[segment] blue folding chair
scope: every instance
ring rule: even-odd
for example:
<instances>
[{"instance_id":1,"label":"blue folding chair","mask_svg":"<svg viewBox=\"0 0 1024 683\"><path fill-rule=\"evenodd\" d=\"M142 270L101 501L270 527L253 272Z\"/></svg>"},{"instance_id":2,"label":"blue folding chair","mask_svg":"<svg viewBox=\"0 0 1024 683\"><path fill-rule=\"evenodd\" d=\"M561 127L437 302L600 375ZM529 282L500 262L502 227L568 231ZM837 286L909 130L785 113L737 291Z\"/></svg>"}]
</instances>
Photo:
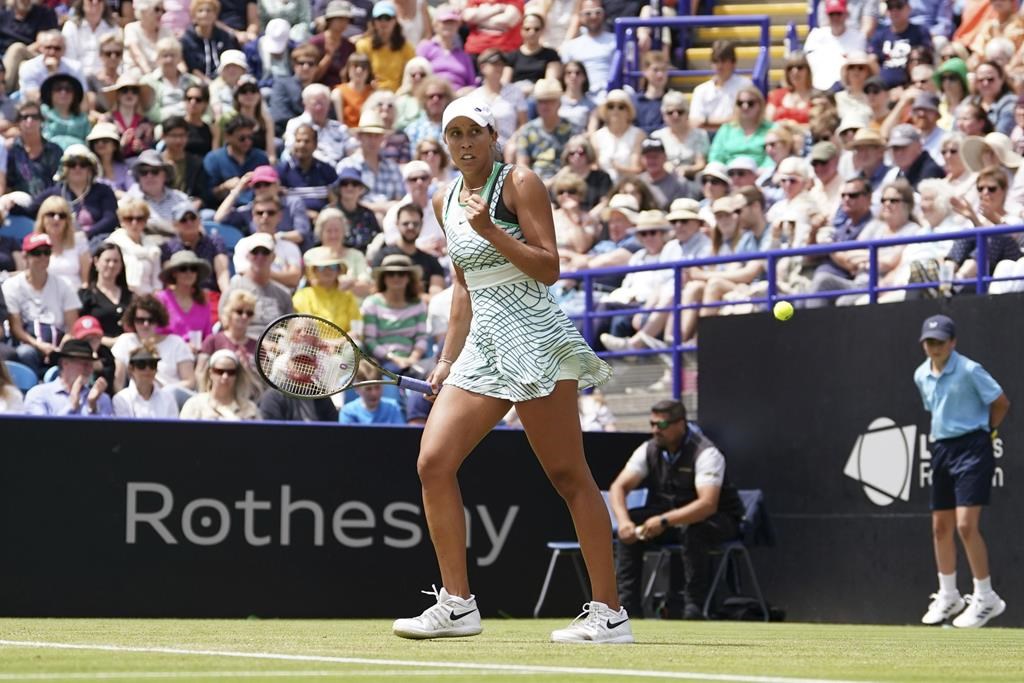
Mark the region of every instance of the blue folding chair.
<instances>
[{"instance_id":1,"label":"blue folding chair","mask_svg":"<svg viewBox=\"0 0 1024 683\"><path fill-rule=\"evenodd\" d=\"M33 387L38 383L38 378L35 372L28 366L16 361L4 361L4 364L15 385L24 393Z\"/></svg>"},{"instance_id":2,"label":"blue folding chair","mask_svg":"<svg viewBox=\"0 0 1024 683\"><path fill-rule=\"evenodd\" d=\"M32 232L34 228L34 221L30 218L26 216L14 215L9 215L0 228L0 236L4 236L9 237L15 240L20 244L24 237Z\"/></svg>"},{"instance_id":3,"label":"blue folding chair","mask_svg":"<svg viewBox=\"0 0 1024 683\"><path fill-rule=\"evenodd\" d=\"M552 553L547 571L533 614L535 618L539 616L540 611L545 600L558 559L564 555L571 557L577 578L585 601L589 597L587 581L584 570L579 541L552 541L545 544ZM628 509L643 507L646 503L648 491L644 488L631 491L627 494L626 503ZM618 523L610 504L609 491L601 491L611 520L613 540L617 535Z\"/></svg>"}]
</instances>

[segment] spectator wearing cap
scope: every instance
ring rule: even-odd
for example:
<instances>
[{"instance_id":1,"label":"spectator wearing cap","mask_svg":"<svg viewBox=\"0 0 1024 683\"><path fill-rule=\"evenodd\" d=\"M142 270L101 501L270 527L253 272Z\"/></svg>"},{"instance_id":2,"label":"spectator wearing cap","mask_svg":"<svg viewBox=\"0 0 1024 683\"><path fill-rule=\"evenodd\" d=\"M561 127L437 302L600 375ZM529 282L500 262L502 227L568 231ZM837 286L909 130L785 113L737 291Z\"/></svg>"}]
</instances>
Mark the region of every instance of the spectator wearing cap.
<instances>
[{"instance_id":1,"label":"spectator wearing cap","mask_svg":"<svg viewBox=\"0 0 1024 683\"><path fill-rule=\"evenodd\" d=\"M405 37L402 28L396 20L397 11L393 3L388 0L382 0L374 4L372 12L372 19L366 35L356 41L356 52L367 55L370 59L373 71L377 76L378 88L395 92L401 83L405 63L415 55L414 47Z\"/></svg>"},{"instance_id":2,"label":"spectator wearing cap","mask_svg":"<svg viewBox=\"0 0 1024 683\"><path fill-rule=\"evenodd\" d=\"M598 108L599 118L605 125L589 134L590 141L597 154L597 163L614 181L618 181L621 175L638 173L643 169L640 162L641 144L645 137L644 132L634 124L636 112L632 97L624 90L616 89L609 92L605 100Z\"/></svg>"},{"instance_id":3,"label":"spectator wearing cap","mask_svg":"<svg viewBox=\"0 0 1024 683\"><path fill-rule=\"evenodd\" d=\"M337 169L339 173L348 168L353 168L359 171L362 181L367 188L367 193L363 200L368 207L379 213L386 210L404 194L404 184L399 166L395 161L385 158L381 154L382 145L387 131L379 114L373 111L365 111L360 118L360 125L356 134L360 147L352 154L339 163Z\"/></svg>"},{"instance_id":4,"label":"spectator wearing cap","mask_svg":"<svg viewBox=\"0 0 1024 683\"><path fill-rule=\"evenodd\" d=\"M909 124L901 124L893 128L889 136L888 147L894 163L894 169L890 171L888 179L905 178L915 189L919 181L926 178L941 178L945 176L945 171L935 162L930 154L923 148L921 135L917 128Z\"/></svg>"},{"instance_id":5,"label":"spectator wearing cap","mask_svg":"<svg viewBox=\"0 0 1024 683\"><path fill-rule=\"evenodd\" d=\"M74 218L74 224L69 223L69 227L74 227L94 243L101 240L111 233L117 224L116 215L117 200L114 192L108 185L98 182L99 172L99 162L95 155L84 145L75 144L68 147L62 155L56 184L35 195L33 202L23 212L29 216L38 217L43 204L49 197L61 197L71 206ZM19 208L13 213L23 213Z\"/></svg>"},{"instance_id":6,"label":"spectator wearing cap","mask_svg":"<svg viewBox=\"0 0 1024 683\"><path fill-rule=\"evenodd\" d=\"M413 202L420 207L424 213L422 228L416 242L417 248L437 257L443 256L445 251L445 239L443 230L438 223L430 202L430 187L431 179L429 166L425 161L410 161L401 171L407 190L406 194L390 207L384 216L382 224L385 244L394 245L398 243L400 234L397 218L399 208Z\"/></svg>"},{"instance_id":7,"label":"spectator wearing cap","mask_svg":"<svg viewBox=\"0 0 1024 683\"><path fill-rule=\"evenodd\" d=\"M276 226L276 233L279 239L284 239L301 247L312 243L312 230L310 220L303 202L300 198L283 191L277 171L271 165L263 165L244 175L241 180L223 200L214 215L214 220L234 226L248 234L258 230L258 217L253 210L257 199L271 197L278 201L280 212ZM246 191L256 193L253 202L249 204L240 204L239 199Z\"/></svg>"},{"instance_id":8,"label":"spectator wearing cap","mask_svg":"<svg viewBox=\"0 0 1024 683\"><path fill-rule=\"evenodd\" d=\"M573 20L587 30L575 37L571 37L563 43L559 50L563 63L574 61L583 63L590 85L590 94L596 96L605 91L609 80L613 55L616 49L616 39L614 33L607 30L605 9L602 0L583 0L578 6L578 17Z\"/></svg>"},{"instance_id":9,"label":"spectator wearing cap","mask_svg":"<svg viewBox=\"0 0 1024 683\"><path fill-rule=\"evenodd\" d=\"M947 131L937 126L940 116L939 99L936 94L929 92L923 92L916 96L913 102L911 113L912 122L915 128L919 131L923 148L930 154L938 166L944 166L941 150L941 142Z\"/></svg>"},{"instance_id":10,"label":"spectator wearing cap","mask_svg":"<svg viewBox=\"0 0 1024 683\"><path fill-rule=\"evenodd\" d=\"M824 141L816 144L812 147L809 158L814 175L811 193L814 203L822 209L824 216L830 217L834 215L840 205L843 177L838 173L840 158L839 150L833 142Z\"/></svg>"},{"instance_id":11,"label":"spectator wearing cap","mask_svg":"<svg viewBox=\"0 0 1024 683\"><path fill-rule=\"evenodd\" d=\"M307 286L300 289L293 295L293 305L296 312L317 316L328 320L346 331L357 340L361 334L362 320L359 301L350 290L342 290L339 285L339 279L348 271L342 259L333 254L328 247L316 247L304 253Z\"/></svg>"},{"instance_id":12,"label":"spectator wearing cap","mask_svg":"<svg viewBox=\"0 0 1024 683\"><path fill-rule=\"evenodd\" d=\"M71 74L57 73L46 78L41 85L40 96L44 120L42 133L47 139L59 145L64 149L73 144L83 144L90 128L88 118L82 110L84 91L82 84Z\"/></svg>"},{"instance_id":13,"label":"spectator wearing cap","mask_svg":"<svg viewBox=\"0 0 1024 683\"><path fill-rule=\"evenodd\" d=\"M290 37L294 41L302 42L309 39L309 29L312 19L312 2L294 3L283 3L272 0L261 0L258 4L258 22L254 36L263 33L263 39L273 35L275 44L273 52L277 54L283 54L287 52ZM251 3L244 0L245 4L251 7ZM261 38L261 49L263 42Z\"/></svg>"},{"instance_id":14,"label":"spectator wearing cap","mask_svg":"<svg viewBox=\"0 0 1024 683\"><path fill-rule=\"evenodd\" d=\"M661 139L650 137L641 142L641 162L644 168L643 172L639 174L638 179L649 186L660 210L667 209L673 198L690 196L695 197L700 195L695 188L684 178L670 172L664 144Z\"/></svg>"},{"instance_id":15,"label":"spectator wearing cap","mask_svg":"<svg viewBox=\"0 0 1024 683\"><path fill-rule=\"evenodd\" d=\"M204 169L213 187L212 192L215 199L221 201L238 185L244 185L243 176L258 167L268 165L270 160L264 151L254 147L253 141L256 125L254 121L243 116L238 116L227 123L224 128L226 145L211 152L204 158ZM247 203L252 201L252 190L244 189L236 197L237 201Z\"/></svg>"},{"instance_id":16,"label":"spectator wearing cap","mask_svg":"<svg viewBox=\"0 0 1024 683\"><path fill-rule=\"evenodd\" d=\"M245 273L249 266L246 254L254 243L252 238L259 234L273 235L276 245L271 271L271 278L294 292L302 277L302 265L301 250L298 244L287 239L278 231L282 215L282 205L280 199L275 194L257 194L251 208L254 233L236 243L233 265L236 273Z\"/></svg>"},{"instance_id":17,"label":"spectator wearing cap","mask_svg":"<svg viewBox=\"0 0 1024 683\"><path fill-rule=\"evenodd\" d=\"M370 261L376 267L380 266L389 256L398 255L411 261L420 271L421 286L428 298L442 291L445 287L446 273L438 258L417 246L417 242L421 236L425 213L424 209L414 201L399 205L396 214L396 220L398 232L398 238L394 245L384 245Z\"/></svg>"},{"instance_id":18,"label":"spectator wearing cap","mask_svg":"<svg viewBox=\"0 0 1024 683\"><path fill-rule=\"evenodd\" d=\"M872 107L865 90L866 85L869 79L878 75L879 68L876 60L861 50L847 54L839 69L839 83L842 88L835 93L835 97L837 112L842 120L851 117L872 118Z\"/></svg>"},{"instance_id":19,"label":"spectator wearing cap","mask_svg":"<svg viewBox=\"0 0 1024 683\"><path fill-rule=\"evenodd\" d=\"M146 201L138 197L128 196L118 204L117 215L120 227L104 240L115 244L120 248L124 262L127 282L129 287L136 296L153 292L161 288L159 277L160 267L160 247L144 242L144 233L147 225L152 221L163 226L162 218L155 220Z\"/></svg>"},{"instance_id":20,"label":"spectator wearing cap","mask_svg":"<svg viewBox=\"0 0 1024 683\"><path fill-rule=\"evenodd\" d=\"M881 67L881 76L886 88L908 85L907 58L912 47L919 46L932 47L932 39L928 30L910 21L911 11L909 0L890 0L886 5L889 22L881 24L871 37L869 44L869 52L875 55Z\"/></svg>"},{"instance_id":21,"label":"spectator wearing cap","mask_svg":"<svg viewBox=\"0 0 1024 683\"><path fill-rule=\"evenodd\" d=\"M0 196L0 213L9 213L14 205L25 206L30 204L35 196L54 184L53 178L59 167L63 152L59 145L42 138L42 119L41 106L35 101L29 100L20 102L17 109L18 135L13 140L7 152L7 164L3 169L6 173L6 194Z\"/></svg>"},{"instance_id":22,"label":"spectator wearing cap","mask_svg":"<svg viewBox=\"0 0 1024 683\"><path fill-rule=\"evenodd\" d=\"M206 83L217 76L222 54L229 50L239 50L238 40L233 34L217 25L217 20L221 10L221 4L216 0L194 0L190 6L189 11L192 24L181 37L181 42L185 61L188 71Z\"/></svg>"},{"instance_id":23,"label":"spectator wearing cap","mask_svg":"<svg viewBox=\"0 0 1024 683\"><path fill-rule=\"evenodd\" d=\"M78 317L79 303L76 291L61 278L49 276L47 271L52 251L52 243L50 237L42 233L31 233L22 240L22 247L27 263L27 268L4 280L1 286L8 311L11 338L15 341L17 360L32 368L41 375L66 330L70 330Z\"/></svg>"},{"instance_id":24,"label":"spectator wearing cap","mask_svg":"<svg viewBox=\"0 0 1024 683\"><path fill-rule=\"evenodd\" d=\"M168 320L167 325L156 328L158 332L164 334L176 334L188 343L193 353L198 353L203 339L212 334L211 307L202 284L212 275L209 263L189 250L182 250L174 253L167 263L161 268L160 279L166 287L153 295L167 308Z\"/></svg>"},{"instance_id":25,"label":"spectator wearing cap","mask_svg":"<svg viewBox=\"0 0 1024 683\"><path fill-rule=\"evenodd\" d=\"M701 128L709 132L715 132L720 127L734 119L736 99L741 89L752 86L748 78L735 74L736 58L735 44L726 40L717 40L712 46L711 61L715 73L711 79L702 83L695 88L691 97L689 118L691 126Z\"/></svg>"},{"instance_id":26,"label":"spectator wearing cap","mask_svg":"<svg viewBox=\"0 0 1024 683\"><path fill-rule=\"evenodd\" d=\"M200 286L215 295L227 290L230 278L230 268L226 248L220 235L209 235L205 233L198 212L188 204L183 204L176 208L173 216L176 235L161 245L161 262L165 264L178 252L189 251L205 261L210 268L205 277L200 279ZM216 306L216 295L211 304Z\"/></svg>"},{"instance_id":27,"label":"spectator wearing cap","mask_svg":"<svg viewBox=\"0 0 1024 683\"><path fill-rule=\"evenodd\" d=\"M689 108L684 95L677 91L671 90L661 99L661 116L668 125L653 132L650 137L661 140L664 145L669 167L675 174L692 181L705 165L710 143L707 131L691 126L688 114Z\"/></svg>"},{"instance_id":28,"label":"spectator wearing cap","mask_svg":"<svg viewBox=\"0 0 1024 683\"><path fill-rule=\"evenodd\" d=\"M538 116L521 127L515 136L516 146L516 163L533 169L541 179L547 181L554 177L561 166L562 152L572 136L578 132L569 121L558 115L563 89L557 79L542 78L533 86L533 96L536 101Z\"/></svg>"},{"instance_id":29,"label":"spectator wearing cap","mask_svg":"<svg viewBox=\"0 0 1024 683\"><path fill-rule=\"evenodd\" d=\"M98 319L89 315L83 315L74 322L69 338L87 342L94 354L93 377L103 377L106 382L105 392L112 397L114 394L115 360L109 347L104 342L104 331Z\"/></svg>"},{"instance_id":30,"label":"spectator wearing cap","mask_svg":"<svg viewBox=\"0 0 1024 683\"><path fill-rule=\"evenodd\" d=\"M58 350L53 352L60 370L54 381L36 385L29 390L25 397L25 412L30 415L51 416L112 416L111 398L105 392L108 382L101 376L92 381L94 354L88 342L69 338Z\"/></svg>"},{"instance_id":31,"label":"spectator wearing cap","mask_svg":"<svg viewBox=\"0 0 1024 683\"><path fill-rule=\"evenodd\" d=\"M219 64L217 68L217 76L209 84L211 108L214 120L219 124L224 121L225 116L237 110L237 105L235 101L235 94L244 76L248 75L249 67L245 54L241 50L231 49L223 52L220 56ZM250 118L254 118L250 112L245 114Z\"/></svg>"},{"instance_id":32,"label":"spectator wearing cap","mask_svg":"<svg viewBox=\"0 0 1024 683\"><path fill-rule=\"evenodd\" d=\"M375 213L361 202L368 189L362 179L362 174L355 168L345 168L338 173L338 207L343 213L349 225L345 242L345 246L357 249L365 253L370 245L381 232Z\"/></svg>"},{"instance_id":33,"label":"spectator wearing cap","mask_svg":"<svg viewBox=\"0 0 1024 683\"><path fill-rule=\"evenodd\" d=\"M309 45L317 49L317 54L314 59L311 50L308 56L304 50L300 56L304 60L314 61L311 71L311 82L316 81L332 89L341 83L341 76L349 58L356 50L355 45L345 36L353 16L353 6L346 0L331 0L327 5L324 14L325 30L310 38ZM295 69L296 76L301 79L305 74ZM297 58L294 50L292 54L293 66ZM303 83L303 88L310 83Z\"/></svg>"},{"instance_id":34,"label":"spectator wearing cap","mask_svg":"<svg viewBox=\"0 0 1024 683\"><path fill-rule=\"evenodd\" d=\"M700 203L699 212L706 223L710 226L714 224L714 220L711 206L715 200L725 196L730 192L731 184L725 165L718 162L712 162L707 164L702 172L697 176L702 188L703 198Z\"/></svg>"},{"instance_id":35,"label":"spectator wearing cap","mask_svg":"<svg viewBox=\"0 0 1024 683\"><path fill-rule=\"evenodd\" d=\"M47 78L56 73L72 75L84 89L87 85L79 64L66 56L66 43L63 35L55 28L50 30L41 31L36 38L39 54L20 63L18 70L19 91L24 101L37 100L42 84Z\"/></svg>"},{"instance_id":36,"label":"spectator wearing cap","mask_svg":"<svg viewBox=\"0 0 1024 683\"><path fill-rule=\"evenodd\" d=\"M438 7L435 13L432 37L419 43L416 48L416 54L428 60L434 75L444 77L454 89L459 90L476 85L476 68L471 57L463 48L459 33L462 22L460 13L450 5L443 5ZM513 55L511 59L516 62L517 57ZM555 58L557 62L557 52Z\"/></svg>"},{"instance_id":37,"label":"spectator wearing cap","mask_svg":"<svg viewBox=\"0 0 1024 683\"><path fill-rule=\"evenodd\" d=\"M174 233L171 223L175 209L182 204L192 205L187 194L173 188L174 176L174 168L155 150L145 150L138 157L132 168L132 174L135 182L125 194L126 198L142 199L149 207L149 227L163 234L170 235Z\"/></svg>"},{"instance_id":38,"label":"spectator wearing cap","mask_svg":"<svg viewBox=\"0 0 1024 683\"><path fill-rule=\"evenodd\" d=\"M808 33L804 43L803 49L809 60L813 60L812 84L815 89L826 91L832 90L834 85L841 80L841 68L844 63L844 58L855 53L863 53L867 47L865 35L862 31L847 26L848 13L846 0L827 0L822 3L828 19L827 24L819 25Z\"/></svg>"},{"instance_id":39,"label":"spectator wearing cap","mask_svg":"<svg viewBox=\"0 0 1024 683\"><path fill-rule=\"evenodd\" d=\"M269 107L265 108L258 81L251 75L245 74L239 80L233 92L231 109L225 109L214 129L217 144L222 137L225 124L234 117L242 116L251 120L256 124L254 128L254 148L259 148L266 152L271 164L277 164L277 154L273 121L269 112Z\"/></svg>"},{"instance_id":40,"label":"spectator wearing cap","mask_svg":"<svg viewBox=\"0 0 1024 683\"><path fill-rule=\"evenodd\" d=\"M130 381L128 386L115 394L112 403L113 414L118 417L145 419L173 419L179 416L179 407L172 392L157 385L156 380L157 369L161 359L156 349L141 346L129 353L128 372Z\"/></svg>"},{"instance_id":41,"label":"spectator wearing cap","mask_svg":"<svg viewBox=\"0 0 1024 683\"><path fill-rule=\"evenodd\" d=\"M314 156L335 167L351 150L353 142L346 126L342 123L329 117L331 111L330 92L327 87L319 83L314 83L305 87L302 92L303 113L289 120L284 133L284 143L286 148L290 148L294 138L294 131L302 124L313 126L317 133L317 149Z\"/></svg>"},{"instance_id":42,"label":"spectator wearing cap","mask_svg":"<svg viewBox=\"0 0 1024 683\"><path fill-rule=\"evenodd\" d=\"M527 103L521 88L502 80L508 63L503 53L497 49L491 48L479 54L477 62L482 84L468 95L486 104L491 109L498 134L498 146L503 147L512 140L515 132L527 122ZM510 146L506 151L506 155L510 154L515 148Z\"/></svg>"},{"instance_id":43,"label":"spectator wearing cap","mask_svg":"<svg viewBox=\"0 0 1024 683\"><path fill-rule=\"evenodd\" d=\"M227 302L230 298L230 292L237 289L248 291L256 297L255 313L249 321L247 333L250 338L257 339L266 327L274 320L283 315L294 312L290 291L286 287L272 280L272 271L277 245L272 235L265 233L257 233L240 241L241 249L236 246L236 253L241 253L248 266L245 273L237 273L231 280L229 291L222 293L219 305L219 314L222 320L225 315Z\"/></svg>"},{"instance_id":44,"label":"spectator wearing cap","mask_svg":"<svg viewBox=\"0 0 1024 683\"><path fill-rule=\"evenodd\" d=\"M878 132L891 111L891 105L888 90L882 77L878 75L869 77L864 83L864 92L870 112L870 119L869 126Z\"/></svg>"},{"instance_id":45,"label":"spectator wearing cap","mask_svg":"<svg viewBox=\"0 0 1024 683\"><path fill-rule=\"evenodd\" d=\"M759 169L756 162L753 158L746 156L739 156L731 160L726 166L726 172L733 190L735 190L745 187L751 187L755 185L759 175Z\"/></svg>"},{"instance_id":46,"label":"spectator wearing cap","mask_svg":"<svg viewBox=\"0 0 1024 683\"><path fill-rule=\"evenodd\" d=\"M316 214L327 205L329 191L336 187L338 175L334 168L314 156L317 146L317 132L311 125L301 125L296 128L288 155L278 163L276 170L281 187L286 188L289 195L301 200L310 219L315 219Z\"/></svg>"},{"instance_id":47,"label":"spectator wearing cap","mask_svg":"<svg viewBox=\"0 0 1024 683\"><path fill-rule=\"evenodd\" d=\"M206 370L199 378L199 393L189 398L182 407L180 415L182 419L200 420L239 421L259 420L261 416L258 407L249 397L252 391L249 374L236 354L228 349L221 349L212 354Z\"/></svg>"},{"instance_id":48,"label":"spectator wearing cap","mask_svg":"<svg viewBox=\"0 0 1024 683\"><path fill-rule=\"evenodd\" d=\"M766 135L773 125L765 117L765 101L759 89L751 85L741 87L736 94L735 109L733 120L722 125L714 137L709 152L709 161L715 161L726 164L737 156L750 156L761 166L766 164L764 144Z\"/></svg>"},{"instance_id":49,"label":"spectator wearing cap","mask_svg":"<svg viewBox=\"0 0 1024 683\"><path fill-rule=\"evenodd\" d=\"M95 318L99 323L102 334L101 342L106 346L112 346L119 335L123 333L122 318L133 296L128 286L121 250L117 245L109 242L102 242L92 250L87 285L77 292L81 303L81 319Z\"/></svg>"}]
</instances>

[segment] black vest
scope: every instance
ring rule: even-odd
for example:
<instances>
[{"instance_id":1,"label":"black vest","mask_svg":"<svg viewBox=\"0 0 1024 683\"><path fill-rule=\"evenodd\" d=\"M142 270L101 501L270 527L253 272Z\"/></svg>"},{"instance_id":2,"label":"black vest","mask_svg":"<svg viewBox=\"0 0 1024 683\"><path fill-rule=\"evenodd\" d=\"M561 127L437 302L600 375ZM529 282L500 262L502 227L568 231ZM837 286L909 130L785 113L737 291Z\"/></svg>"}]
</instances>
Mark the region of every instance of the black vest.
<instances>
[{"instance_id":1,"label":"black vest","mask_svg":"<svg viewBox=\"0 0 1024 683\"><path fill-rule=\"evenodd\" d=\"M715 447L714 443L693 426L689 426L681 448L681 454L674 464L662 455L665 451L657 445L654 439L648 440L646 454L648 473L645 484L648 489L647 506L666 510L680 507L690 503L697 499L695 480L695 462L700 453L706 449ZM735 487L730 483L727 471L721 489L718 505L718 512L733 518L738 522L744 516L744 507Z\"/></svg>"}]
</instances>

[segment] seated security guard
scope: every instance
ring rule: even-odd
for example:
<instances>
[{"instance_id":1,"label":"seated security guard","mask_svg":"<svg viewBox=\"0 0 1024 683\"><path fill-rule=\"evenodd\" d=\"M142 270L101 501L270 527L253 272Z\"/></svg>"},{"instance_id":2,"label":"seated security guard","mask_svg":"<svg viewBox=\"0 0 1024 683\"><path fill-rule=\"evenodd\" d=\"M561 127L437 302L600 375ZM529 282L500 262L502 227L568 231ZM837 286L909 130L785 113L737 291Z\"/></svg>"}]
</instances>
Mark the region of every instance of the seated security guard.
<instances>
[{"instance_id":1,"label":"seated security guard","mask_svg":"<svg viewBox=\"0 0 1024 683\"><path fill-rule=\"evenodd\" d=\"M610 501L618 523L617 571L620 600L631 615L642 615L642 574L644 553L666 543L683 545L682 562L685 578L682 587L684 619L700 619L709 587L711 569L709 551L722 542L736 537L743 510L741 499L727 478L724 456L696 425L687 423L685 407L680 401L664 400L652 406L651 427L652 437L636 449L610 488ZM670 566L669 614L678 613L679 577L679 556L674 554ZM644 507L626 509L626 496L631 491L642 486L649 490Z\"/></svg>"}]
</instances>

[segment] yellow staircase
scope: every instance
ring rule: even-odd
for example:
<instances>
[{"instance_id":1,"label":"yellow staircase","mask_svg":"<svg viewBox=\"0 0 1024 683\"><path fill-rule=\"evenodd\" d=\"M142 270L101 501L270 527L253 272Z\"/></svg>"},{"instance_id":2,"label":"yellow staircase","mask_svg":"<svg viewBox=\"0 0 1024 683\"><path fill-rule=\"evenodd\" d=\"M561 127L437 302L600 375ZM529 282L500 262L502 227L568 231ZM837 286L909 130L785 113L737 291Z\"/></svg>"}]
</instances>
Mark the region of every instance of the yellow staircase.
<instances>
[{"instance_id":1,"label":"yellow staircase","mask_svg":"<svg viewBox=\"0 0 1024 683\"><path fill-rule=\"evenodd\" d=\"M802 42L809 31L807 24L807 5L805 1L794 2L755 3L725 0L717 0L713 12L715 16L768 15L771 20L770 35L772 44L770 49L771 63L768 80L770 89L775 87L781 82L785 57L785 42L788 23L795 24L798 36ZM740 26L736 27L706 27L692 31L690 44L686 51L687 69L712 69L710 60L711 46L716 40L725 39L733 41L737 46L738 69L748 69L753 67L759 51L761 29L757 26ZM688 92L708 77L674 77L671 82L673 87Z\"/></svg>"}]
</instances>

